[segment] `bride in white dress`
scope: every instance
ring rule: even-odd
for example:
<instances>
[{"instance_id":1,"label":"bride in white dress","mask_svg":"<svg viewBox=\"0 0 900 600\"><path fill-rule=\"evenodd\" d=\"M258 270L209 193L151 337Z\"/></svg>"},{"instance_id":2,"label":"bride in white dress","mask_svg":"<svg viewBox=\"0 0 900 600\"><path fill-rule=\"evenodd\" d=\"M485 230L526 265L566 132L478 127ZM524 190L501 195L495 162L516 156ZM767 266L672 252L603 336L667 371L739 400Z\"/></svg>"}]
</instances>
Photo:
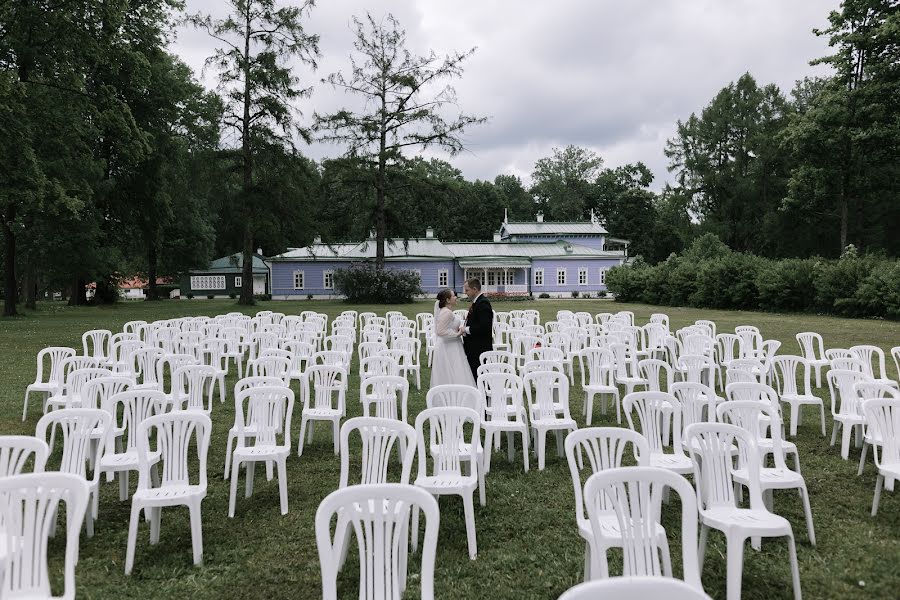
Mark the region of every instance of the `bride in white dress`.
<instances>
[{"instance_id":1,"label":"bride in white dress","mask_svg":"<svg viewBox=\"0 0 900 600\"><path fill-rule=\"evenodd\" d=\"M450 289L445 289L438 294L435 306L435 317L434 321L435 335L435 346L433 352L431 383L430 387L447 384L476 385L463 348L462 338L463 330L463 322L453 314L453 310L457 303L457 295Z\"/></svg>"}]
</instances>

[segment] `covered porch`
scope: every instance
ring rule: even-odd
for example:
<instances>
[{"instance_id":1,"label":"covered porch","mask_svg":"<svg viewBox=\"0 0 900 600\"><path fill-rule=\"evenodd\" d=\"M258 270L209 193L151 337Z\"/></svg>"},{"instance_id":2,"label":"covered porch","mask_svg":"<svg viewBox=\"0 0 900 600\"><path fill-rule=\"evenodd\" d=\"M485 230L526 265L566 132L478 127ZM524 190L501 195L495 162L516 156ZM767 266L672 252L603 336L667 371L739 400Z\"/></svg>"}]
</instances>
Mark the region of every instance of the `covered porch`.
<instances>
[{"instance_id":1,"label":"covered porch","mask_svg":"<svg viewBox=\"0 0 900 600\"><path fill-rule=\"evenodd\" d=\"M458 261L463 270L465 279L477 278L481 281L483 293L503 293L513 295L527 295L529 291L529 281L531 262L526 259L514 259L495 258L491 259L466 259Z\"/></svg>"}]
</instances>

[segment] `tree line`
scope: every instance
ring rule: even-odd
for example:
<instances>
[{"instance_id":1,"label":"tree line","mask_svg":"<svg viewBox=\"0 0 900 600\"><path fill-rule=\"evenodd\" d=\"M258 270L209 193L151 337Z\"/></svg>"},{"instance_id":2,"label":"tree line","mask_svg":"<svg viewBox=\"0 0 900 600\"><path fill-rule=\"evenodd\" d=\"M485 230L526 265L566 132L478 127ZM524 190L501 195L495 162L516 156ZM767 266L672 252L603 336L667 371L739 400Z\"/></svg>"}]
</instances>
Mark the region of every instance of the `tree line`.
<instances>
[{"instance_id":1,"label":"tree line","mask_svg":"<svg viewBox=\"0 0 900 600\"><path fill-rule=\"evenodd\" d=\"M591 150L568 145L535 162L529 185L511 174L470 182L448 161L422 158L418 151L434 146L452 155L465 150L463 133L488 119L458 110L453 85L474 48L441 56L410 52L402 26L392 16L352 18L356 38L347 70L318 76L319 38L306 27L313 1L279 5L273 0L229 0L229 16L186 15L179 0L47 0L0 3L0 233L3 243L4 313L15 314L19 300L32 308L42 291L64 290L74 304L85 302L85 283L96 282L98 298L113 295L118 277L144 275L155 299L157 276L173 276L240 249L246 259L260 247L267 256L310 243L317 234L328 242L359 240L374 230L379 265L388 239L421 236L430 225L441 239L490 239L507 211L511 220L532 220L538 210L549 220L580 220L596 213L613 236L631 240L631 251L653 265L686 248L698 237L710 232L734 250L770 257L837 257L849 243L864 253L899 254L900 238L893 233L900 221L900 17L896 3L888 0L847 0L829 16L829 28L813 33L827 38L834 53L818 60L832 67L831 76L800 81L787 93L746 74L723 88L703 109L679 122L665 149L675 181L658 192L652 191L652 173L641 163L609 167ZM212 51L207 63L219 84L209 91L169 48L176 25L185 21L209 34ZM322 114L308 98L316 84L343 90L365 108ZM302 144L313 139L335 142L336 157L315 162L302 154ZM252 277L246 275L241 302L252 302Z\"/></svg>"}]
</instances>

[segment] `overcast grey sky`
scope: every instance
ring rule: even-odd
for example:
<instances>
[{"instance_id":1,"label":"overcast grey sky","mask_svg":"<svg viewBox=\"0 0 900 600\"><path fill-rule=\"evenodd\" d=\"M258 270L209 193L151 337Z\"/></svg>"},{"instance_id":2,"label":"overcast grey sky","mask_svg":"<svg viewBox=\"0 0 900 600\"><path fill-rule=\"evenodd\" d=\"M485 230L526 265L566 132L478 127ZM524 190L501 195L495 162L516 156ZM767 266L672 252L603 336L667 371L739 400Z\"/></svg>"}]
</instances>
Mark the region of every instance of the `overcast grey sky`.
<instances>
[{"instance_id":1,"label":"overcast grey sky","mask_svg":"<svg viewBox=\"0 0 900 600\"><path fill-rule=\"evenodd\" d=\"M642 160L655 174L655 190L674 178L666 172L665 141L675 133L675 122L701 110L719 90L748 70L760 84L775 83L787 93L798 78L828 73L824 67L810 67L808 61L828 53L827 40L813 36L812 27L826 28L828 12L838 7L838 0L477 0L319 0L307 23L308 31L319 34L322 57L317 73L300 66L296 74L316 87L312 97L297 105L307 123L314 110L323 113L351 104L345 95L317 82L331 72L348 69L352 44L351 17L371 12L377 19L391 12L406 30L409 50L420 55L433 48L438 54L478 47L466 64L464 76L455 82L460 107L466 112L489 117L489 123L474 128L466 135L468 152L449 159L469 179L492 179L499 174L515 174L528 181L536 159L551 155L553 148L574 144L595 150L609 167ZM198 30L181 28L173 48L199 75L205 57L212 53L216 42ZM225 0L187 0L187 11L224 15ZM339 155L343 149L330 143L300 147L303 153L314 158ZM208 73L204 83L214 86L214 74Z\"/></svg>"}]
</instances>

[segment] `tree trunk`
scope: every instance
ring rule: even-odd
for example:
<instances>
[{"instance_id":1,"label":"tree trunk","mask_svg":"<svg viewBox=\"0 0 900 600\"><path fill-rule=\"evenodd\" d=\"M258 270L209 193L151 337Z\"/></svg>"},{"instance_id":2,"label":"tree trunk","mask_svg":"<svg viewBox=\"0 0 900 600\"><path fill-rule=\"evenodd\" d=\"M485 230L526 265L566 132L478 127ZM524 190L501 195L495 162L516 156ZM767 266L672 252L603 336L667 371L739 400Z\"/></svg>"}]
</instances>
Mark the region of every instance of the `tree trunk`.
<instances>
[{"instance_id":1,"label":"tree trunk","mask_svg":"<svg viewBox=\"0 0 900 600\"><path fill-rule=\"evenodd\" d=\"M150 241L148 248L148 287L146 301L153 301L158 300L157 283L157 247L156 240L154 239Z\"/></svg>"},{"instance_id":2,"label":"tree trunk","mask_svg":"<svg viewBox=\"0 0 900 600\"><path fill-rule=\"evenodd\" d=\"M848 244L848 209L847 186L847 178L846 176L842 178L839 193L840 227L840 248L839 257L844 251Z\"/></svg>"},{"instance_id":3,"label":"tree trunk","mask_svg":"<svg viewBox=\"0 0 900 600\"><path fill-rule=\"evenodd\" d=\"M375 223L376 245L376 266L380 269L384 268L385 258L386 226L385 205L385 165L383 159L380 159L376 181L376 216Z\"/></svg>"},{"instance_id":4,"label":"tree trunk","mask_svg":"<svg viewBox=\"0 0 900 600\"><path fill-rule=\"evenodd\" d=\"M251 141L251 129L250 106L251 101L250 62L250 43L251 25L250 8L251 2L247 2L245 16L245 44L243 57L244 61L244 78L242 132L242 165L243 171L242 198L244 225L242 281L239 305L254 305L252 272L253 260L253 230L252 207L252 174L253 167Z\"/></svg>"},{"instance_id":5,"label":"tree trunk","mask_svg":"<svg viewBox=\"0 0 900 600\"><path fill-rule=\"evenodd\" d=\"M2 223L2 227L4 242L4 316L13 316L17 315L16 307L17 299L16 278L15 274L16 254L16 249L14 233L11 226L15 218L15 204L10 204Z\"/></svg>"},{"instance_id":6,"label":"tree trunk","mask_svg":"<svg viewBox=\"0 0 900 600\"><path fill-rule=\"evenodd\" d=\"M84 279L79 276L75 276L72 285L73 285L69 300L67 305L74 306L79 306L87 304L86 292Z\"/></svg>"},{"instance_id":7,"label":"tree trunk","mask_svg":"<svg viewBox=\"0 0 900 600\"><path fill-rule=\"evenodd\" d=\"M25 307L31 310L36 310L37 282L37 270L34 259L29 256L26 262L25 285Z\"/></svg>"}]
</instances>

